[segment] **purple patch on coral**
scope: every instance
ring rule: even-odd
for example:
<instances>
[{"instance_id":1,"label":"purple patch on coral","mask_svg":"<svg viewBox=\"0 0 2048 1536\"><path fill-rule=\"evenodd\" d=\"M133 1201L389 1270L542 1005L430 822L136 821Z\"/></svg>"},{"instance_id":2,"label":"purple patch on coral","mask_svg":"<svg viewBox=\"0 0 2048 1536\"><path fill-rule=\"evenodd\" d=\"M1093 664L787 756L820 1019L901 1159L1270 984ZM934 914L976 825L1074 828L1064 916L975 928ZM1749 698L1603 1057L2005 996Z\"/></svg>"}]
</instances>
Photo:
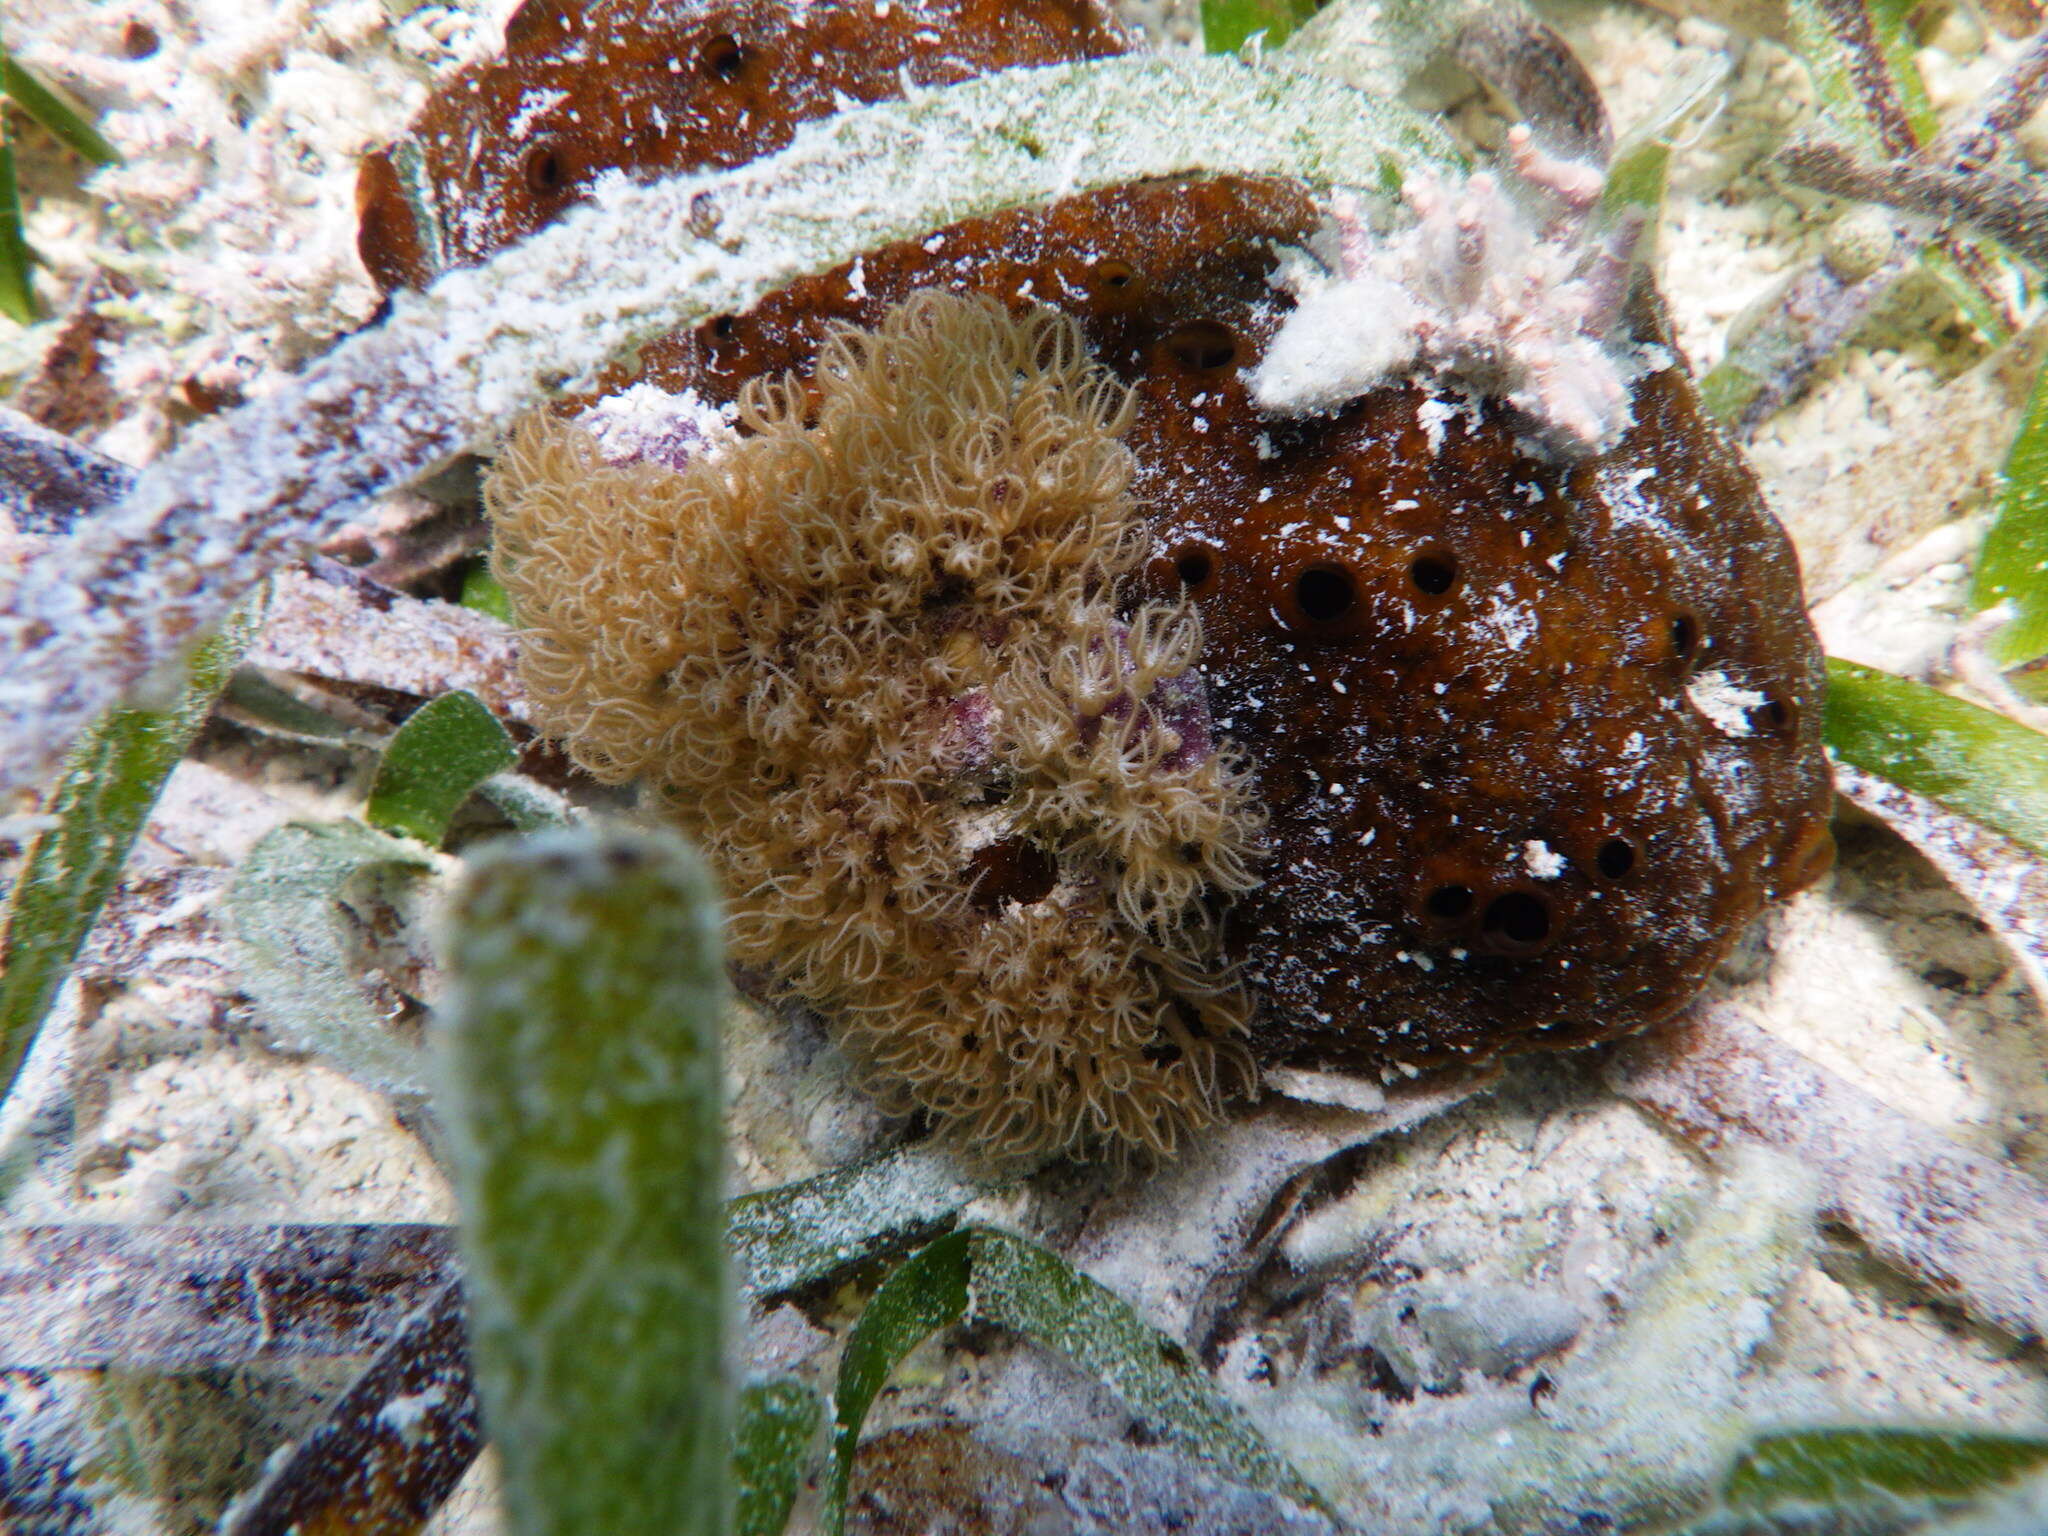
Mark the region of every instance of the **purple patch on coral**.
<instances>
[{"instance_id":1,"label":"purple patch on coral","mask_svg":"<svg viewBox=\"0 0 2048 1536\"><path fill-rule=\"evenodd\" d=\"M1207 684L1198 671L1192 670L1159 680L1145 700L1145 708L1180 737L1179 747L1162 759L1161 767L1177 771L1197 766L1214 755L1215 745Z\"/></svg>"},{"instance_id":2,"label":"purple patch on coral","mask_svg":"<svg viewBox=\"0 0 2048 1536\"><path fill-rule=\"evenodd\" d=\"M977 688L947 700L944 706L945 718L936 749L939 761L952 771L970 775L988 771L995 764L994 709L985 691Z\"/></svg>"},{"instance_id":3,"label":"purple patch on coral","mask_svg":"<svg viewBox=\"0 0 2048 1536\"><path fill-rule=\"evenodd\" d=\"M1198 765L1214 754L1215 742L1207 686L1199 672L1191 670L1158 678L1143 698L1135 703L1128 693L1117 694L1098 714L1081 716L1080 732L1083 745L1093 745L1105 720L1132 727L1130 735L1141 736L1153 724L1172 731L1179 740L1158 762L1166 771L1181 771ZM1129 679L1138 667L1129 649L1129 630L1119 623L1113 632L1122 676ZM1099 650L1099 640L1090 648Z\"/></svg>"}]
</instances>

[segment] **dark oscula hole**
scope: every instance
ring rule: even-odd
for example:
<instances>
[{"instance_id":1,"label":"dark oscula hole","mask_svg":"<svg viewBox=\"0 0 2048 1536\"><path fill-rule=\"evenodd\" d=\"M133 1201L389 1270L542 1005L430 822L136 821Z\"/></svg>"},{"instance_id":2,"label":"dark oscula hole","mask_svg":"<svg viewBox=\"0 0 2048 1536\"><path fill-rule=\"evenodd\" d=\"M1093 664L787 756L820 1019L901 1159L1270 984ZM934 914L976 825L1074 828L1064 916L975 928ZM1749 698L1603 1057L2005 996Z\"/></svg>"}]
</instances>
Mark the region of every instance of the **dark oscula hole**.
<instances>
[{"instance_id":1,"label":"dark oscula hole","mask_svg":"<svg viewBox=\"0 0 2048 1536\"><path fill-rule=\"evenodd\" d=\"M959 1042L961 1050L967 1054L974 1054L980 1050L980 1041L977 1034L970 1032L961 1037Z\"/></svg>"},{"instance_id":2,"label":"dark oscula hole","mask_svg":"<svg viewBox=\"0 0 2048 1536\"><path fill-rule=\"evenodd\" d=\"M1341 739L1331 735L1307 733L1296 735L1293 739L1294 752L1302 759L1321 768L1328 768L1342 747Z\"/></svg>"},{"instance_id":3,"label":"dark oscula hole","mask_svg":"<svg viewBox=\"0 0 2048 1536\"><path fill-rule=\"evenodd\" d=\"M1300 610L1313 623L1328 623L1340 619L1352 609L1357 599L1356 583L1349 572L1337 567L1317 566L1304 571L1295 582L1295 594Z\"/></svg>"},{"instance_id":4,"label":"dark oscula hole","mask_svg":"<svg viewBox=\"0 0 2048 1536\"><path fill-rule=\"evenodd\" d=\"M1418 556L1410 566L1410 578L1417 590L1428 596L1437 597L1448 593L1455 584L1457 577L1457 565L1454 557L1439 552Z\"/></svg>"},{"instance_id":5,"label":"dark oscula hole","mask_svg":"<svg viewBox=\"0 0 2048 1536\"><path fill-rule=\"evenodd\" d=\"M1749 710L1748 716L1751 729L1759 734L1782 735L1790 731L1796 719L1796 712L1788 702L1779 698L1773 697Z\"/></svg>"},{"instance_id":6,"label":"dark oscula hole","mask_svg":"<svg viewBox=\"0 0 2048 1536\"><path fill-rule=\"evenodd\" d=\"M736 329L736 318L729 314L722 314L715 317L711 323L711 329L714 337L720 340L731 339Z\"/></svg>"},{"instance_id":7,"label":"dark oscula hole","mask_svg":"<svg viewBox=\"0 0 2048 1536\"><path fill-rule=\"evenodd\" d=\"M1627 841L1617 838L1602 843L1595 857L1596 866L1603 877L1610 879L1620 879L1628 875L1635 866L1636 856L1634 848Z\"/></svg>"},{"instance_id":8,"label":"dark oscula hole","mask_svg":"<svg viewBox=\"0 0 2048 1536\"><path fill-rule=\"evenodd\" d=\"M1541 946L1550 936L1551 916L1548 906L1540 897L1527 892L1510 892L1496 898L1486 906L1482 921L1483 931L1503 949L1529 951Z\"/></svg>"},{"instance_id":9,"label":"dark oscula hole","mask_svg":"<svg viewBox=\"0 0 2048 1536\"><path fill-rule=\"evenodd\" d=\"M1475 899L1473 891L1468 887L1454 883L1436 887L1426 898L1425 907L1432 917L1447 920L1455 920L1465 916L1470 912Z\"/></svg>"},{"instance_id":10,"label":"dark oscula hole","mask_svg":"<svg viewBox=\"0 0 2048 1536\"><path fill-rule=\"evenodd\" d=\"M738 39L730 34L720 34L707 41L701 50L700 61L705 72L718 79L731 80L737 77L745 64L746 51Z\"/></svg>"},{"instance_id":11,"label":"dark oscula hole","mask_svg":"<svg viewBox=\"0 0 2048 1536\"><path fill-rule=\"evenodd\" d=\"M1093 270L1097 281L1104 287L1114 290L1127 289L1136 279L1136 270L1127 263L1119 260L1107 259L1095 263Z\"/></svg>"},{"instance_id":12,"label":"dark oscula hole","mask_svg":"<svg viewBox=\"0 0 2048 1536\"><path fill-rule=\"evenodd\" d=\"M1173 356L1186 368L1200 372L1212 372L1229 367L1237 357L1237 338L1227 327L1215 321L1197 321L1180 326L1167 337L1167 345Z\"/></svg>"},{"instance_id":13,"label":"dark oscula hole","mask_svg":"<svg viewBox=\"0 0 2048 1536\"><path fill-rule=\"evenodd\" d=\"M562 190L570 182L572 173L568 160L555 145L542 143L529 150L523 163L523 174L526 185L533 194L546 196Z\"/></svg>"},{"instance_id":14,"label":"dark oscula hole","mask_svg":"<svg viewBox=\"0 0 2048 1536\"><path fill-rule=\"evenodd\" d=\"M1021 838L1007 838L990 844L975 852L969 859L970 902L976 909L988 913L999 912L1008 900L1030 905L1046 897L1058 882L1057 862L1041 848Z\"/></svg>"},{"instance_id":15,"label":"dark oscula hole","mask_svg":"<svg viewBox=\"0 0 2048 1536\"><path fill-rule=\"evenodd\" d=\"M1209 580L1214 570L1214 560L1210 550L1199 546L1182 549L1175 557L1175 567L1181 583L1188 588L1199 587Z\"/></svg>"},{"instance_id":16,"label":"dark oscula hole","mask_svg":"<svg viewBox=\"0 0 2048 1536\"><path fill-rule=\"evenodd\" d=\"M1698 620L1690 614L1681 613L1673 617L1670 624L1670 635L1673 654L1678 661L1690 661L1698 650L1701 634Z\"/></svg>"}]
</instances>

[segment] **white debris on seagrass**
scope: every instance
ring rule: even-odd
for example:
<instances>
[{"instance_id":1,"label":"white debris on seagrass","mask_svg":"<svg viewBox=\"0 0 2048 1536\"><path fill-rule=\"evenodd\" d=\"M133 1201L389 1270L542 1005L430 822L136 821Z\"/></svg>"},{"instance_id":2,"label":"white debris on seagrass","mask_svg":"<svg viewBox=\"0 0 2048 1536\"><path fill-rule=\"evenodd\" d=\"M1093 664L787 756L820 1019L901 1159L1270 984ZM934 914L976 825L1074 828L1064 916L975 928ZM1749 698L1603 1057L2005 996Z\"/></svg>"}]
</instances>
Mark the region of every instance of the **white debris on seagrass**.
<instances>
[{"instance_id":1,"label":"white debris on seagrass","mask_svg":"<svg viewBox=\"0 0 2048 1536\"><path fill-rule=\"evenodd\" d=\"M744 1206L736 1208L730 1234L737 1288L744 1297L780 1294L816 1280L868 1248L876 1234L912 1232L957 1213L985 1185L947 1149L927 1142L895 1150L864 1164L841 1167L831 1177L780 1199L770 1219Z\"/></svg>"},{"instance_id":2,"label":"white debris on seagrass","mask_svg":"<svg viewBox=\"0 0 2048 1536\"><path fill-rule=\"evenodd\" d=\"M1338 268L1326 274L1292 263L1282 275L1300 300L1249 377L1254 403L1267 414L1293 416L1332 412L1371 388L1415 372L1430 388L1442 384L1505 398L1532 419L1549 447L1574 455L1610 446L1630 423L1629 384L1643 366L1626 350L1606 340L1620 310L1634 230L1588 235L1583 215L1598 199L1603 180L1597 168L1543 156L1524 127L1509 133L1509 154L1524 196L1511 195L1491 172L1455 181L1424 173L1409 177L1403 195L1415 222L1389 236L1375 236L1353 196L1339 193L1330 206L1338 244ZM1564 206L1568 215L1543 228L1529 207L1539 195Z\"/></svg>"},{"instance_id":3,"label":"white debris on seagrass","mask_svg":"<svg viewBox=\"0 0 2048 1536\"><path fill-rule=\"evenodd\" d=\"M400 297L386 324L348 339L275 394L199 427L185 445L145 473L124 503L17 578L0 612L0 787L35 779L98 710L129 690L167 683L166 669L236 596L297 548L336 530L368 501L495 435L548 390L587 385L604 362L656 334L749 306L796 277L968 216L1142 177L1201 171L1296 175L1324 186L1455 163L1449 140L1422 118L1304 70L1215 58L1132 57L994 74L806 125L784 152L735 170L634 184L615 174L596 184L592 202L480 267L447 273L425 295Z\"/></svg>"},{"instance_id":4,"label":"white debris on seagrass","mask_svg":"<svg viewBox=\"0 0 2048 1536\"><path fill-rule=\"evenodd\" d=\"M1324 6L1289 39L1286 47L1291 55L1361 89L1389 97L1400 96L1429 62L1450 44L1459 28L1488 8L1488 0L1340 0Z\"/></svg>"}]
</instances>

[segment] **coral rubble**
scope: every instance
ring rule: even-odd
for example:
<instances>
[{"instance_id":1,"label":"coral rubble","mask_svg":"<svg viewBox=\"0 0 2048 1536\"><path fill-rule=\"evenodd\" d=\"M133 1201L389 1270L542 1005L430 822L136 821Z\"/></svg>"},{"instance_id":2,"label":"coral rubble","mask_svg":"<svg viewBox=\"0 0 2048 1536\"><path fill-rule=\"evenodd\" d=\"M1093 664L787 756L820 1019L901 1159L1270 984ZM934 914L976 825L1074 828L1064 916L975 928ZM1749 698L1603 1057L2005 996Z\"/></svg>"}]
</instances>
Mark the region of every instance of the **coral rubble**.
<instances>
[{"instance_id":1,"label":"coral rubble","mask_svg":"<svg viewBox=\"0 0 2048 1536\"><path fill-rule=\"evenodd\" d=\"M1090 362L1074 324L1043 309L1014 318L992 302L925 293L892 310L874 334L841 328L826 339L811 381L758 382L741 397L742 440L676 471L655 459L609 464L584 429L537 415L515 433L488 484L501 574L526 627L523 666L540 721L597 777L650 785L662 813L700 838L728 889L731 951L825 1012L858 1058L988 1156L1084 1146L1169 1153L1248 1077L1247 1000L1229 975L1211 902L1253 885L1258 826L1241 770L1215 741L1199 677L1200 625L1186 599L1125 600L1149 541L1132 499L1126 392Z\"/></svg>"}]
</instances>

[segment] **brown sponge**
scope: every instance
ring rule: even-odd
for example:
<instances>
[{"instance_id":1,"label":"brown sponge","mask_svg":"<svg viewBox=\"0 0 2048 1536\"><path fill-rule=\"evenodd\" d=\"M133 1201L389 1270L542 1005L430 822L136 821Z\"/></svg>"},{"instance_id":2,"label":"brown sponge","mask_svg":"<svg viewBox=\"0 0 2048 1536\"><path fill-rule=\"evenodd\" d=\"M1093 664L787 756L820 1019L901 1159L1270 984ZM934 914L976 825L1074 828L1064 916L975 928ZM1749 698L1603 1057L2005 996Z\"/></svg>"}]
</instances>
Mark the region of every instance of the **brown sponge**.
<instances>
[{"instance_id":1,"label":"brown sponge","mask_svg":"<svg viewBox=\"0 0 2048 1536\"><path fill-rule=\"evenodd\" d=\"M649 461L611 464L582 427L537 414L515 431L486 488L497 531L495 564L525 627L522 667L541 725L601 780L644 782L658 811L701 841L728 889L731 953L819 1008L856 1059L989 1157L1082 1148L1167 1155L1250 1078L1249 1002L1222 958L1219 907L1256 884L1260 829L1243 768L1209 728L1199 620L1185 598L1135 599L1150 536L1130 496L1129 394L1095 365L1071 319L927 291L891 310L873 333L835 327L808 381L755 382L740 399L741 440L678 471Z\"/></svg>"},{"instance_id":2,"label":"brown sponge","mask_svg":"<svg viewBox=\"0 0 2048 1536\"><path fill-rule=\"evenodd\" d=\"M734 814L693 784L732 793L752 768L806 782L865 739L907 763L934 749L954 777L951 844L915 842L880 797L896 774L856 776L843 807L775 780L790 799L732 856L754 861L740 887L744 949L836 1012L849 1036L923 1101L1002 1145L1166 1145L1241 1067L1238 1040L1262 1063L1393 1079L1503 1055L1607 1040L1685 1005L1744 926L1828 867L1832 794L1821 739L1821 654L1801 601L1796 562L1746 466L1705 417L1646 295L1594 342L1617 367L1627 430L1559 443L1554 398L1415 348L1415 362L1313 411L1279 407L1260 385L1284 335L1318 337L1302 251L1332 246L1410 292L1442 330L1447 282L1398 258L1404 234L1351 253L1341 201L1289 180L1188 176L1012 208L864 254L743 311L650 340L578 403L635 418L637 387L692 393L709 410L755 389L763 436L812 445L832 476L869 471L826 452L784 384L766 397L752 380L809 376L826 345L822 397L840 398L850 370L840 326L875 327L922 288L984 293L1010 310L1055 303L1131 395L1124 441L1144 534L1120 510L1115 552L1091 555L1093 619L1060 610L1018 560L1017 530L964 542L958 526L935 525L946 572L917 621L860 606L901 573L885 564L783 624L781 597L731 589L741 616L684 637L674 583L646 573L739 557L675 548L678 534L649 509L682 481L649 468L605 467L569 428L536 424L499 481L549 502L514 511L560 551L533 568L569 573L528 600L555 648L536 655L541 688L605 777L664 782L689 826ZM1098 0L527 0L509 27L506 56L439 89L406 141L364 166L363 252L385 284L422 281L548 222L603 170L648 173L739 162L787 142L798 120L982 69L1097 56L1128 46ZM959 963L976 1015L1015 1016L1016 1095L954 1070L987 1028L932 1028L942 994L905 986L955 936L1058 911L1054 936L1002 938L1003 990ZM1147 796L1197 770L1214 774L1236 857L1177 853L1118 777L1075 772L1110 728L1181 742L1137 774ZM1137 1054L1044 1065L1044 1047L1083 1015L1160 1018ZM825 806L849 828L838 874L776 859L811 847ZM733 546L739 506L761 490L682 477L725 510L690 514ZM1529 304L1451 315L1458 336L1514 340ZM924 949L885 978L863 956L897 941L898 907L917 912ZM1049 767L1017 724L1038 710L1080 721ZM723 646L685 705L661 681L707 635ZM1131 955L1144 983L1087 981L1076 956ZM1087 642L1057 672L1018 614ZM1158 1090L1125 1099L1093 1077L1138 1060ZM944 639L920 686L906 682L907 651ZM1249 868L1248 799L1265 819L1261 863ZM1542 312L1561 296L1524 273L1521 294Z\"/></svg>"},{"instance_id":3,"label":"brown sponge","mask_svg":"<svg viewBox=\"0 0 2048 1536\"><path fill-rule=\"evenodd\" d=\"M1271 849L1260 886L1231 905L1225 939L1261 1006L1250 1044L1260 1063L1364 1073L1383 1080L1525 1050L1578 1046L1640 1029L1686 1004L1759 908L1812 882L1829 864L1832 789L1820 738L1823 670L1791 548L1742 461L1704 417L1681 367L1647 367L1630 392L1634 422L1611 448L1567 460L1528 442L1529 424L1503 402L1426 377L1381 385L1326 416L1278 417L1258 410L1248 385L1294 305L1277 276L1282 252L1312 239L1318 207L1299 183L1225 177L1136 183L993 215L863 254L858 284L847 266L799 281L745 313L654 340L604 390L645 382L725 400L755 375L804 368L829 324L867 324L918 287L945 283L997 296L1056 295L1103 362L1132 387L1135 487L1155 543L1139 592L1194 600L1204 625L1203 678L1217 724L1251 765Z\"/></svg>"},{"instance_id":4,"label":"brown sponge","mask_svg":"<svg viewBox=\"0 0 2048 1536\"><path fill-rule=\"evenodd\" d=\"M556 220L609 171L640 177L739 165L786 146L798 124L826 116L849 102L872 102L998 70L1121 53L1131 41L1101 0L742 0L524 0L506 23L504 55L465 67L439 85L400 143L363 158L356 193L360 258L382 289L424 286L448 267L464 266Z\"/></svg>"}]
</instances>

